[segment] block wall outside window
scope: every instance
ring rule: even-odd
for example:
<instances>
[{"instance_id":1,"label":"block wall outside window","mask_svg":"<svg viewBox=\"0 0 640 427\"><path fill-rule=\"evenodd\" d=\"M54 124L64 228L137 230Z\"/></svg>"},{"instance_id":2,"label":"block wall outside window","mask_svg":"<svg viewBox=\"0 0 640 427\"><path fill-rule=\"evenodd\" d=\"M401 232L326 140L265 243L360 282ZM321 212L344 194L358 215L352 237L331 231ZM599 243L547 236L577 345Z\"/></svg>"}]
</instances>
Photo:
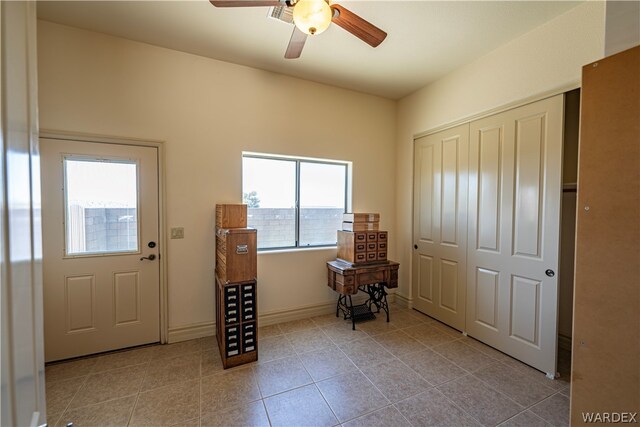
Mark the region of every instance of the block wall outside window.
<instances>
[{"instance_id":1,"label":"block wall outside window","mask_svg":"<svg viewBox=\"0 0 640 427\"><path fill-rule=\"evenodd\" d=\"M342 216L348 206L349 162L302 159L249 154L244 153L243 158L243 202L248 204L248 226L258 229L258 249L280 249L335 245L337 240L337 230L341 228Z\"/></svg>"}]
</instances>

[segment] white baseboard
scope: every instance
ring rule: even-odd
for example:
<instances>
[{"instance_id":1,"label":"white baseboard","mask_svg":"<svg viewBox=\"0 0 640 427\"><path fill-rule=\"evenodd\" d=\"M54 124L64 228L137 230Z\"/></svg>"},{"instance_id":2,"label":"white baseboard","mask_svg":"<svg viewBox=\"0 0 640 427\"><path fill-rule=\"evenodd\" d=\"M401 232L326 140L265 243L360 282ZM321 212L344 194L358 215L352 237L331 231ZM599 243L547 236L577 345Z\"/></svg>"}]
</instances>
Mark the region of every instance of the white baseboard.
<instances>
[{"instance_id":1,"label":"white baseboard","mask_svg":"<svg viewBox=\"0 0 640 427\"><path fill-rule=\"evenodd\" d=\"M204 322L187 325L173 328L169 328L167 339L167 343L173 343L206 337L215 335L215 322L210 321L208 322Z\"/></svg>"},{"instance_id":2,"label":"white baseboard","mask_svg":"<svg viewBox=\"0 0 640 427\"><path fill-rule=\"evenodd\" d=\"M400 306L404 308L409 308L409 309L413 308L412 299L406 297L396 292L395 297L395 302Z\"/></svg>"},{"instance_id":3,"label":"white baseboard","mask_svg":"<svg viewBox=\"0 0 640 427\"><path fill-rule=\"evenodd\" d=\"M279 310L259 314L259 326L267 326L279 323L298 320L326 314L335 313L336 307L336 301L322 303L299 307L293 309ZM210 321L181 326L169 329L168 334L168 343L173 343L215 335L216 331L215 322ZM364 302L367 296L365 295L359 295L352 297L353 304L359 304ZM392 302L396 299L389 294L388 302Z\"/></svg>"},{"instance_id":4,"label":"white baseboard","mask_svg":"<svg viewBox=\"0 0 640 427\"><path fill-rule=\"evenodd\" d=\"M292 309L282 310L278 310L259 314L259 322L260 326L267 326L280 323L308 318L321 315L335 313L337 301L333 301L322 303L299 307ZM353 304L362 304L366 299L367 295L357 295L352 297Z\"/></svg>"},{"instance_id":5,"label":"white baseboard","mask_svg":"<svg viewBox=\"0 0 640 427\"><path fill-rule=\"evenodd\" d=\"M558 347L561 349L571 352L572 350L572 338L564 335L559 334L558 337Z\"/></svg>"}]
</instances>

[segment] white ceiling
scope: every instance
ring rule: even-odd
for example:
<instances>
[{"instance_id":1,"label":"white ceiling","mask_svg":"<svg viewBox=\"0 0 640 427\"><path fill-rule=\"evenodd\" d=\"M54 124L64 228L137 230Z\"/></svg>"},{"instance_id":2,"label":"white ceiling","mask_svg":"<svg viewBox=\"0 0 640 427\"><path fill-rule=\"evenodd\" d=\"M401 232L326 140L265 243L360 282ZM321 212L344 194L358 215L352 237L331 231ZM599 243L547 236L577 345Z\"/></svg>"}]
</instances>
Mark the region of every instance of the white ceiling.
<instances>
[{"instance_id":1,"label":"white ceiling","mask_svg":"<svg viewBox=\"0 0 640 427\"><path fill-rule=\"evenodd\" d=\"M45 20L235 63L395 99L400 98L489 52L581 3L570 1L371 1L336 1L389 33L387 39L375 49L333 24L326 32L308 39L301 57L295 60L284 60L284 53L293 29L292 25L266 18L268 8L215 8L206 0L182 1L39 1L38 17Z\"/></svg>"}]
</instances>

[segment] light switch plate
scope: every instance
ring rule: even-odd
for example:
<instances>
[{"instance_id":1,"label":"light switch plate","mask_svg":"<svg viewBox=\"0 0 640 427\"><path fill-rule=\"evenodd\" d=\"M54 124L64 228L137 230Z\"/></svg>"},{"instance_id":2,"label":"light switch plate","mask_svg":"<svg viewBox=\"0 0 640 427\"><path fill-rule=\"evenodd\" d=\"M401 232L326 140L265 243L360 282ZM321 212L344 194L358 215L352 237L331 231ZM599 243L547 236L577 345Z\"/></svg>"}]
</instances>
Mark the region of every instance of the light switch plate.
<instances>
[{"instance_id":1,"label":"light switch plate","mask_svg":"<svg viewBox=\"0 0 640 427\"><path fill-rule=\"evenodd\" d=\"M184 237L184 228L182 227L177 227L175 228L171 228L171 239L183 239Z\"/></svg>"}]
</instances>

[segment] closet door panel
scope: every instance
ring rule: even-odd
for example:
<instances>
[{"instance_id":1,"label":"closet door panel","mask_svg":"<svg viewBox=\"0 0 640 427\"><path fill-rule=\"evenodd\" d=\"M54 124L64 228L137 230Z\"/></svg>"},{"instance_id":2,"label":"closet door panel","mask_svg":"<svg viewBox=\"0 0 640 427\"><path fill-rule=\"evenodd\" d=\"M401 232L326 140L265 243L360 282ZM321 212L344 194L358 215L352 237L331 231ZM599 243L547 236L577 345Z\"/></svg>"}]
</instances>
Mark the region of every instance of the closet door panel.
<instances>
[{"instance_id":1,"label":"closet door panel","mask_svg":"<svg viewBox=\"0 0 640 427\"><path fill-rule=\"evenodd\" d=\"M467 199L468 189L467 185L468 125L464 125L415 140L414 189L414 246L412 285L415 308L460 330L464 329L465 319L466 283Z\"/></svg>"},{"instance_id":2,"label":"closet door panel","mask_svg":"<svg viewBox=\"0 0 640 427\"><path fill-rule=\"evenodd\" d=\"M426 171L417 177L419 183L418 204L418 214L416 218L418 226L417 231L418 241L426 243L434 243L434 235L433 212L438 210L438 201L433 192L438 190L434 185L434 176L438 175L437 164L434 164L434 151L438 148L427 144L416 147L416 170Z\"/></svg>"},{"instance_id":3,"label":"closet door panel","mask_svg":"<svg viewBox=\"0 0 640 427\"><path fill-rule=\"evenodd\" d=\"M441 208L440 217L441 221L440 228L441 233L440 240L442 244L457 247L459 244L458 238L459 230L458 217L460 213L458 203L460 197L459 176L458 166L460 159L460 147L461 143L460 138L457 136L442 141L441 151L441 166L442 170L441 175Z\"/></svg>"},{"instance_id":4,"label":"closet door panel","mask_svg":"<svg viewBox=\"0 0 640 427\"><path fill-rule=\"evenodd\" d=\"M472 318L468 318L468 322L475 322L483 326L497 331L498 309L498 294L500 273L489 269L477 267L473 283L471 284L475 298L475 306L472 311L475 316Z\"/></svg>"},{"instance_id":5,"label":"closet door panel","mask_svg":"<svg viewBox=\"0 0 640 427\"><path fill-rule=\"evenodd\" d=\"M532 117L516 120L515 145L515 177L514 188L515 200L513 224L513 255L540 258L542 228L541 227L542 208L545 202L541 198L544 192L543 185L545 139L544 135L545 123L545 115L539 114Z\"/></svg>"},{"instance_id":6,"label":"closet door panel","mask_svg":"<svg viewBox=\"0 0 640 427\"><path fill-rule=\"evenodd\" d=\"M477 149L472 155L471 159L477 159L477 184L480 189L477 195L477 233L476 237L477 249L493 252L500 252L500 229L499 231L501 201L500 197L501 189L502 139L503 129L499 127L490 127L478 130L478 142Z\"/></svg>"},{"instance_id":7,"label":"closet door panel","mask_svg":"<svg viewBox=\"0 0 640 427\"><path fill-rule=\"evenodd\" d=\"M557 317L557 279L560 209L563 99L560 95L472 122L470 126L469 171L469 238L467 264L469 281L467 295L467 331L470 335L551 375L555 374L556 365Z\"/></svg>"}]
</instances>

